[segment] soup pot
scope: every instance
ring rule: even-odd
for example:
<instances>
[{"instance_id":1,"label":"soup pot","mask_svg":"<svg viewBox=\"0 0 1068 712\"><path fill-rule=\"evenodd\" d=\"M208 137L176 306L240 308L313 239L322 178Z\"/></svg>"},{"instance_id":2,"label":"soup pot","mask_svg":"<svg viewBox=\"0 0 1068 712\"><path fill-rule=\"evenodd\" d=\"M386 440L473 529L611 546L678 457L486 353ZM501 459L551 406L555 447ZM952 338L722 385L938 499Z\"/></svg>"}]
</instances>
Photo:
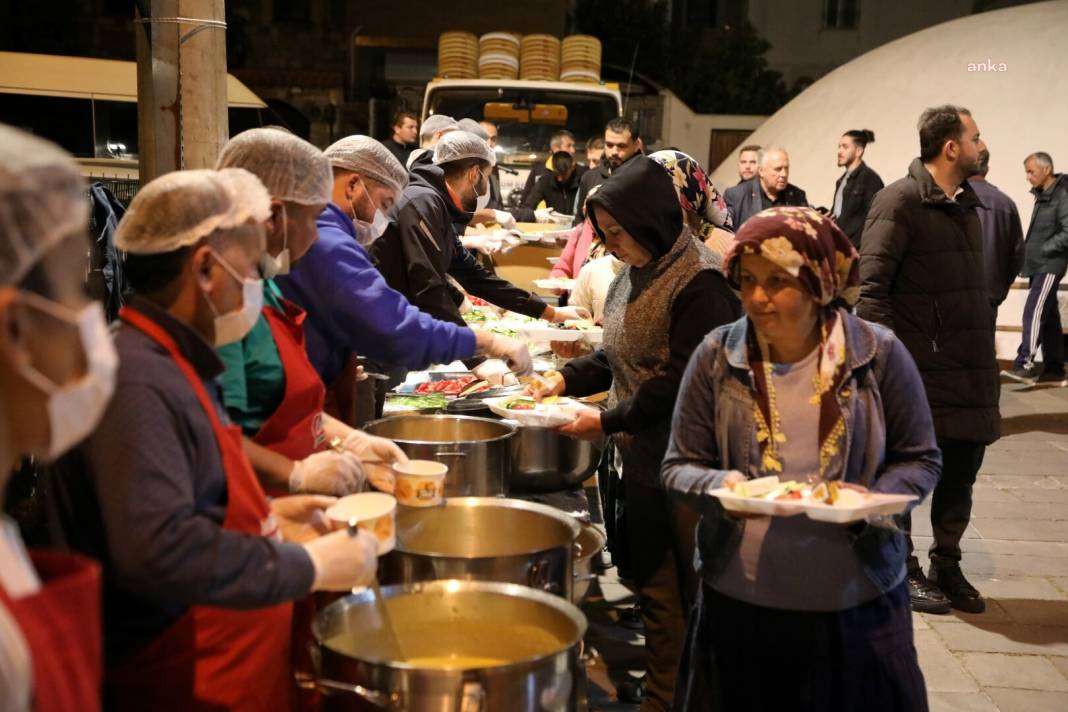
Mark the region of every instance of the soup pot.
<instances>
[{"instance_id":1,"label":"soup pot","mask_svg":"<svg viewBox=\"0 0 1068 712\"><path fill-rule=\"evenodd\" d=\"M396 633L396 641L383 627L372 589L336 601L318 613L312 629L321 653L318 674L302 679L303 686L316 687L325 693L324 710L387 710L485 712L502 709L511 712L562 712L576 709L577 683L583 679L579 648L588 623L580 610L561 598L523 586L495 582L444 580L382 587L381 591Z\"/></svg>"}]
</instances>

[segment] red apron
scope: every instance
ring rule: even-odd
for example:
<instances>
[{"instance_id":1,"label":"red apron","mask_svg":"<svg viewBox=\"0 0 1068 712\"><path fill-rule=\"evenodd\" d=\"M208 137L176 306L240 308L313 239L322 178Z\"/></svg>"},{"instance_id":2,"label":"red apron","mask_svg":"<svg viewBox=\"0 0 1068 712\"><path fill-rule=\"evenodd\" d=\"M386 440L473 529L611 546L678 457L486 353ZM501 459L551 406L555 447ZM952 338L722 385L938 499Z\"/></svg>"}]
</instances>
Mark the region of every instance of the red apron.
<instances>
[{"instance_id":1,"label":"red apron","mask_svg":"<svg viewBox=\"0 0 1068 712\"><path fill-rule=\"evenodd\" d=\"M303 326L305 311L291 302L282 299L284 313L272 307L264 307L263 313L271 330L284 372L285 390L283 399L276 410L263 424L252 440L258 444L294 460L301 460L327 447L323 419L325 387L306 354ZM292 669L305 673L314 673L315 667L310 650L315 642L311 632L316 610L314 596L295 602L293 613ZM318 709L320 698L318 691L298 689L296 709L310 711ZM284 496L287 491L270 491L271 496Z\"/></svg>"},{"instance_id":2,"label":"red apron","mask_svg":"<svg viewBox=\"0 0 1068 712\"><path fill-rule=\"evenodd\" d=\"M325 398L325 387L306 354L303 327L306 312L290 302L284 301L285 314L271 307L265 307L263 311L278 350L285 377L285 391L283 399L278 408L263 424L253 440L260 445L294 460L301 460L327 446L322 416Z\"/></svg>"},{"instance_id":3,"label":"red apron","mask_svg":"<svg viewBox=\"0 0 1068 712\"><path fill-rule=\"evenodd\" d=\"M250 610L238 610L194 605L175 624L130 659L108 671L109 709L153 710L163 712L196 711L271 712L291 709L291 677L290 654L292 603ZM183 357L173 339L151 319L126 306L119 317L163 347L182 371L210 421L219 446L227 484L227 507L223 528L256 536L276 536L268 503L242 447L240 427L223 425L193 366Z\"/></svg>"},{"instance_id":4,"label":"red apron","mask_svg":"<svg viewBox=\"0 0 1068 712\"><path fill-rule=\"evenodd\" d=\"M36 593L14 601L0 585L0 603L10 611L28 646L33 669L33 703L31 708L37 712L96 711L100 709L101 654L102 645L100 616L101 606L100 568L98 564L76 555L47 551L33 551L30 558L42 581L42 588Z\"/></svg>"}]
</instances>

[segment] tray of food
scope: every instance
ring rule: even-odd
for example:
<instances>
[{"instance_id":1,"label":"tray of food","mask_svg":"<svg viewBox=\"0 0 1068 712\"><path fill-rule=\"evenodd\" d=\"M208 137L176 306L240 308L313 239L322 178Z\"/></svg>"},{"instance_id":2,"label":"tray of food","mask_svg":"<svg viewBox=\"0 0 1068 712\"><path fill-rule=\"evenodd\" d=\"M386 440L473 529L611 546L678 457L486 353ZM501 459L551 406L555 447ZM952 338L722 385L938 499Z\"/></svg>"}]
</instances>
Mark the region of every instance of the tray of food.
<instances>
[{"instance_id":1,"label":"tray of food","mask_svg":"<svg viewBox=\"0 0 1068 712\"><path fill-rule=\"evenodd\" d=\"M386 395L383 410L383 416L419 413L434 413L443 411L449 401L443 393L408 394L390 393Z\"/></svg>"},{"instance_id":2,"label":"tray of food","mask_svg":"<svg viewBox=\"0 0 1068 712\"><path fill-rule=\"evenodd\" d=\"M420 395L438 393L448 396L458 396L470 385L479 379L472 374L465 374L459 375L444 373L437 373L429 375L431 380L418 384L413 392Z\"/></svg>"},{"instance_id":3,"label":"tray of food","mask_svg":"<svg viewBox=\"0 0 1068 712\"><path fill-rule=\"evenodd\" d=\"M517 422L520 426L551 428L565 425L573 421L578 410L589 407L569 398L553 396L538 400L531 396L521 394L495 398L489 398L484 401L491 411L503 418Z\"/></svg>"},{"instance_id":4,"label":"tray of food","mask_svg":"<svg viewBox=\"0 0 1068 712\"><path fill-rule=\"evenodd\" d=\"M587 320L569 320L561 324L552 324L545 322L525 325L520 328L524 336L528 340L545 342L556 341L574 341L585 340L596 345L603 341L603 328Z\"/></svg>"},{"instance_id":5,"label":"tray of food","mask_svg":"<svg viewBox=\"0 0 1068 712\"><path fill-rule=\"evenodd\" d=\"M769 516L792 516L803 514L816 521L840 524L862 521L871 516L881 516L901 513L919 497L912 495L875 493L848 488L835 481L823 481L812 485L791 480L781 481L777 475L739 482L731 488L724 487L712 490L709 494L719 499L722 506L729 511Z\"/></svg>"}]
</instances>

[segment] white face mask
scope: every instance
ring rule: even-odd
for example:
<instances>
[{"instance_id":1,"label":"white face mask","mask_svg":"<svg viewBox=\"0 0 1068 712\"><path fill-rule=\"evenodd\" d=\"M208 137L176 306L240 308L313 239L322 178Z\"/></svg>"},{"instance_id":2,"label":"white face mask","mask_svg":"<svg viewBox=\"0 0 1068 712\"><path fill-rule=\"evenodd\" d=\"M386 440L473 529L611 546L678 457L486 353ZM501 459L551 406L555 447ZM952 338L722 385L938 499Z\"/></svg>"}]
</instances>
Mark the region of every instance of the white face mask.
<instances>
[{"instance_id":1,"label":"white face mask","mask_svg":"<svg viewBox=\"0 0 1068 712\"><path fill-rule=\"evenodd\" d=\"M475 212L485 209L488 204L491 196L490 183L488 176L484 176L486 185L485 192L482 194L476 194L476 205Z\"/></svg>"},{"instance_id":2,"label":"white face mask","mask_svg":"<svg viewBox=\"0 0 1068 712\"><path fill-rule=\"evenodd\" d=\"M108 330L103 310L99 303L92 303L77 312L31 293L22 293L28 303L66 322L77 326L87 366L85 375L70 383L59 386L33 366L25 366L20 370L24 377L48 396L46 407L49 421L49 441L45 452L33 453L47 460L54 460L89 435L97 425L114 391L118 357Z\"/></svg>"},{"instance_id":3,"label":"white face mask","mask_svg":"<svg viewBox=\"0 0 1068 712\"><path fill-rule=\"evenodd\" d=\"M259 318L263 305L263 280L243 278L217 253L212 249L212 254L230 275L242 285L243 304L240 308L220 315L209 297L208 303L215 315L214 322L215 338L214 342L216 347L240 341L249 333Z\"/></svg>"},{"instance_id":4,"label":"white face mask","mask_svg":"<svg viewBox=\"0 0 1068 712\"><path fill-rule=\"evenodd\" d=\"M287 223L288 223L285 204L283 202L282 207L283 248L277 256L272 256L265 251L260 264L262 274L267 279L272 279L277 276L289 274L290 270L290 253L288 246Z\"/></svg>"},{"instance_id":5,"label":"white face mask","mask_svg":"<svg viewBox=\"0 0 1068 712\"><path fill-rule=\"evenodd\" d=\"M367 248L383 234L389 225L389 220L379 208L375 207L375 213L372 222L368 223L358 218L353 204L350 197L350 209L352 210L353 220L357 240L360 245ZM374 207L374 205L365 186L361 183L365 195Z\"/></svg>"}]
</instances>

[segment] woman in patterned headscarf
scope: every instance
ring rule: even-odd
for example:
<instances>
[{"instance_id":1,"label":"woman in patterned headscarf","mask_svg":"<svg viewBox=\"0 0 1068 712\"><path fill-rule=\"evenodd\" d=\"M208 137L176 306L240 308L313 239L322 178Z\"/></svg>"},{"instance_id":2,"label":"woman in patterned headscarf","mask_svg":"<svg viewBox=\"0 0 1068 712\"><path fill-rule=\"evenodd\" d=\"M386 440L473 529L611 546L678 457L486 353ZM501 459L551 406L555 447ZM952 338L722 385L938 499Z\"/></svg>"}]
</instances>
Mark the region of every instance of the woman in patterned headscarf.
<instances>
[{"instance_id":1,"label":"woman in patterned headscarf","mask_svg":"<svg viewBox=\"0 0 1068 712\"><path fill-rule=\"evenodd\" d=\"M702 582L677 689L677 710L927 710L926 694L913 643L909 598L905 582L906 539L892 523L833 525L802 517L742 517L725 511L710 491L769 475L800 482L833 481L848 489L926 496L938 480L940 457L920 376L906 350L890 331L857 318L850 310L858 295L857 253L834 222L807 208L776 208L754 215L739 232L725 264L729 282L741 295L745 317L712 333L692 356L680 390L662 474L667 488L703 512L697 536Z\"/></svg>"},{"instance_id":2,"label":"woman in patterned headscarf","mask_svg":"<svg viewBox=\"0 0 1068 712\"><path fill-rule=\"evenodd\" d=\"M724 198L716 189L699 163L689 155L675 150L661 150L648 156L666 170L672 179L687 224L695 236L713 251L718 257L724 258L733 241L731 221Z\"/></svg>"}]
</instances>

